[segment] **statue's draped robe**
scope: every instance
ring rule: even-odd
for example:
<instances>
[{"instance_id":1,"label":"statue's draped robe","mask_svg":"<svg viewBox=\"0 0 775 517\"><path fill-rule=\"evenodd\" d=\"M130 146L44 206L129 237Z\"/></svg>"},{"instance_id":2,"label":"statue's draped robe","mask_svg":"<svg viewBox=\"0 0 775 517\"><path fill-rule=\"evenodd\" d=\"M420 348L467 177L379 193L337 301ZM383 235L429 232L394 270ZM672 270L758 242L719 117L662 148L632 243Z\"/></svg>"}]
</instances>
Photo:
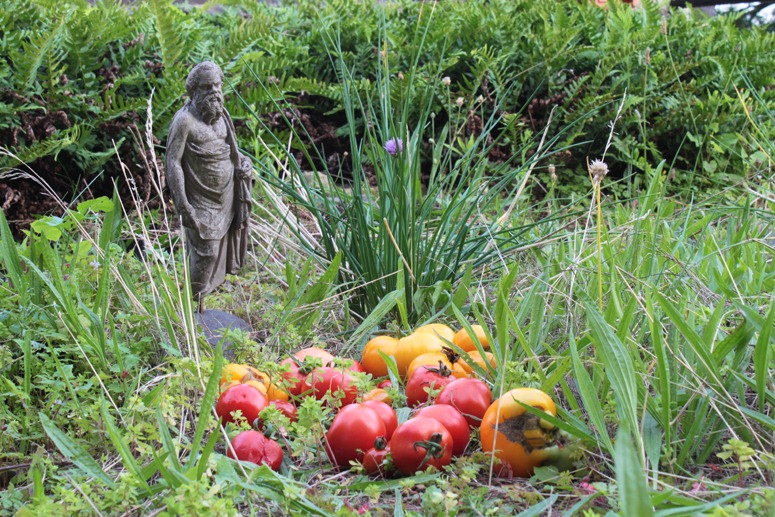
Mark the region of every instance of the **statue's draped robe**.
<instances>
[{"instance_id":1,"label":"statue's draped robe","mask_svg":"<svg viewBox=\"0 0 775 517\"><path fill-rule=\"evenodd\" d=\"M183 172L186 198L193 208L199 225L199 232L191 228L185 229L189 248L190 270L192 274L192 290L195 297L200 297L209 293L224 281L226 273L235 274L245 261L248 223L251 204L250 177L240 179L236 173L240 165L240 155L237 148L233 125L228 115L224 112L227 129L226 141L212 141L200 146L188 140L181 164ZM198 263L209 259L214 256L216 261L208 278L198 278Z\"/></svg>"}]
</instances>

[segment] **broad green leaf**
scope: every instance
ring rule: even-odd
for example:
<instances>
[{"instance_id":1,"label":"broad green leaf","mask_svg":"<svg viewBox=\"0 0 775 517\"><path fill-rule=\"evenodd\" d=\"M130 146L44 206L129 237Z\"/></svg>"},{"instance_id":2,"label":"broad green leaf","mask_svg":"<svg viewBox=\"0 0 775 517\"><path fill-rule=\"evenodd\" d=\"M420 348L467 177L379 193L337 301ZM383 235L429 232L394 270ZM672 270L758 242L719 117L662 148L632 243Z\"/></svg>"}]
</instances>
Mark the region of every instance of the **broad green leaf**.
<instances>
[{"instance_id":1,"label":"broad green leaf","mask_svg":"<svg viewBox=\"0 0 775 517\"><path fill-rule=\"evenodd\" d=\"M88 475L101 481L111 488L115 487L114 482L100 466L83 446L76 440L71 438L60 430L52 420L41 411L38 415L45 432L54 444L67 459L71 461Z\"/></svg>"}]
</instances>

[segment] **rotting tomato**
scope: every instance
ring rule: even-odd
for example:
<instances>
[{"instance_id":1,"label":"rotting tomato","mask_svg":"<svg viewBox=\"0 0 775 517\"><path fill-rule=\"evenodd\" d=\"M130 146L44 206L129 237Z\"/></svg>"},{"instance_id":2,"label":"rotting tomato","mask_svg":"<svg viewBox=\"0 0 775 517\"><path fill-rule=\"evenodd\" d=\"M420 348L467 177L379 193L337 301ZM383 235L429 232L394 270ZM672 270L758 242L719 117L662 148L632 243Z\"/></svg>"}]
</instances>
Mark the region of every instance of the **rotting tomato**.
<instances>
[{"instance_id":1,"label":"rotting tomato","mask_svg":"<svg viewBox=\"0 0 775 517\"><path fill-rule=\"evenodd\" d=\"M332 463L341 468L349 468L350 462L362 460L364 452L374 447L375 440L381 437L385 437L386 431L384 422L377 412L370 408L361 404L353 404L344 407L337 413L325 437L326 445L326 451Z\"/></svg>"},{"instance_id":2,"label":"rotting tomato","mask_svg":"<svg viewBox=\"0 0 775 517\"><path fill-rule=\"evenodd\" d=\"M339 398L339 402L342 407L354 403L358 394L357 387L352 376L350 374L349 370L331 367L321 367L314 370L308 376L305 382L310 386L314 397L319 400L323 399L326 394L330 393L335 397Z\"/></svg>"},{"instance_id":3,"label":"rotting tomato","mask_svg":"<svg viewBox=\"0 0 775 517\"><path fill-rule=\"evenodd\" d=\"M228 448L227 455L230 458L254 463L258 465L265 464L275 471L279 471L284 455L281 447L278 443L259 432L254 430L248 430L238 433L231 441L231 447Z\"/></svg>"},{"instance_id":4,"label":"rotting tomato","mask_svg":"<svg viewBox=\"0 0 775 517\"><path fill-rule=\"evenodd\" d=\"M458 410L449 405L437 403L433 405L424 407L418 411L413 418L423 417L432 418L440 422L449 431L452 438L452 456L458 456L464 452L470 440L470 431L468 423Z\"/></svg>"},{"instance_id":5,"label":"rotting tomato","mask_svg":"<svg viewBox=\"0 0 775 517\"><path fill-rule=\"evenodd\" d=\"M406 475L412 475L419 470L423 470L430 466L439 469L449 464L451 460L453 443L451 435L447 429L437 420L425 417L417 417L408 420L399 426L394 433L389 445L393 462L396 468Z\"/></svg>"},{"instance_id":6,"label":"rotting tomato","mask_svg":"<svg viewBox=\"0 0 775 517\"><path fill-rule=\"evenodd\" d=\"M238 384L229 388L221 394L216 404L216 412L221 419L226 423L235 421L233 413L239 410L247 422L252 426L259 417L259 413L267 406L268 402L267 398L259 389L247 384Z\"/></svg>"},{"instance_id":7,"label":"rotting tomato","mask_svg":"<svg viewBox=\"0 0 775 517\"><path fill-rule=\"evenodd\" d=\"M386 431L385 437L389 440L397 427L398 423L396 412L391 406L384 402L373 400L368 400L361 403L363 405L372 409L379 415L385 425Z\"/></svg>"},{"instance_id":8,"label":"rotting tomato","mask_svg":"<svg viewBox=\"0 0 775 517\"><path fill-rule=\"evenodd\" d=\"M432 394L434 397L438 395L437 391L442 390L456 378L451 375L451 370L441 363L438 367L423 366L419 367L407 381L406 388L407 406L414 407L428 401Z\"/></svg>"},{"instance_id":9,"label":"rotting tomato","mask_svg":"<svg viewBox=\"0 0 775 517\"><path fill-rule=\"evenodd\" d=\"M436 399L436 404L446 404L458 410L462 415L471 427L478 427L481 423L483 417L492 403L492 394L490 388L482 381L478 379L468 378L457 379L448 384Z\"/></svg>"},{"instance_id":10,"label":"rotting tomato","mask_svg":"<svg viewBox=\"0 0 775 517\"><path fill-rule=\"evenodd\" d=\"M537 416L527 412L520 402L556 417L556 407L550 396L540 390L531 388L518 388L505 393L489 407L483 418L480 428L481 443L484 451L491 452L502 462L510 466L514 475L520 477L528 477L532 475L534 468L544 463L552 455L551 450L557 441L556 437L557 431L553 425Z\"/></svg>"},{"instance_id":11,"label":"rotting tomato","mask_svg":"<svg viewBox=\"0 0 775 517\"><path fill-rule=\"evenodd\" d=\"M376 336L368 341L363 350L361 358L361 362L366 372L370 373L375 378L384 377L388 375L388 367L380 353L380 351L389 356L393 356L399 339L389 336Z\"/></svg>"}]
</instances>

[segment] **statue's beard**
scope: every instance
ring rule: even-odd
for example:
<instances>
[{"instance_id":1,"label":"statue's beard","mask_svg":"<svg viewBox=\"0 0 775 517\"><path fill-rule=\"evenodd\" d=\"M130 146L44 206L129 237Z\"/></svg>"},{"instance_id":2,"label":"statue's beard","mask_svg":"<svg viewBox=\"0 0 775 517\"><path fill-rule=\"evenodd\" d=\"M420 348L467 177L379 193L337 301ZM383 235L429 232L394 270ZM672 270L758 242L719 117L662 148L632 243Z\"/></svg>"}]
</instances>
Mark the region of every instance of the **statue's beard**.
<instances>
[{"instance_id":1,"label":"statue's beard","mask_svg":"<svg viewBox=\"0 0 775 517\"><path fill-rule=\"evenodd\" d=\"M206 123L212 124L220 118L224 110L222 96L218 93L211 93L199 96L195 100L195 104L198 112L199 112Z\"/></svg>"}]
</instances>

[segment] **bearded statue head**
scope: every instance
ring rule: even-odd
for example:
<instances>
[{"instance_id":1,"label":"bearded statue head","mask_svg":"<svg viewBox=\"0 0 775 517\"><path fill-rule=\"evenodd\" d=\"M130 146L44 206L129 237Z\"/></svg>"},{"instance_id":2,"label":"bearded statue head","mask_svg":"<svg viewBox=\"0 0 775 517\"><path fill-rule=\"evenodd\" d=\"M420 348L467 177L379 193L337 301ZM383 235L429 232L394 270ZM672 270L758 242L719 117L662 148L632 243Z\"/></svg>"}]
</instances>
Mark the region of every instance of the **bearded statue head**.
<instances>
[{"instance_id":1,"label":"bearded statue head","mask_svg":"<svg viewBox=\"0 0 775 517\"><path fill-rule=\"evenodd\" d=\"M222 87L224 75L220 67L211 61L205 61L196 65L189 74L186 81L186 90L197 111L206 123L213 124L218 120L224 111Z\"/></svg>"}]
</instances>

